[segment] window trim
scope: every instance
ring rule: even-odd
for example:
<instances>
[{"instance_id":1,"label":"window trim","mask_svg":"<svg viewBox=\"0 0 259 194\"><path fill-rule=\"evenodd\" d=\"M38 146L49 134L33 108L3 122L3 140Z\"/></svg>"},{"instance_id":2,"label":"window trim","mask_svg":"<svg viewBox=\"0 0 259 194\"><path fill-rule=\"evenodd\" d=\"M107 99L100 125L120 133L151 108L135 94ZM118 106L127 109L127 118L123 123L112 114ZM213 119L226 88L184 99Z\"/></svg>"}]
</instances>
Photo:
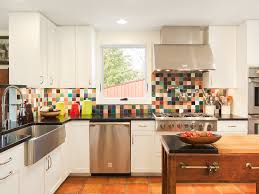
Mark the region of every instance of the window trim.
<instances>
[{"instance_id":1,"label":"window trim","mask_svg":"<svg viewBox=\"0 0 259 194\"><path fill-rule=\"evenodd\" d=\"M96 95L96 103L99 104L117 104L121 105L126 104L151 104L151 80L148 80L148 69L147 64L148 66L148 61L147 57L148 57L147 53L148 49L146 44L104 44L100 46L100 60L97 67L100 71L98 72L97 70L97 85L96 90L97 88ZM121 101L120 98L105 98L104 95L104 87L103 89L104 83L104 62L103 49L105 49L106 48L143 48L145 49L144 74L145 75L144 82L145 93L143 97L130 98L129 97L127 101Z\"/></svg>"}]
</instances>

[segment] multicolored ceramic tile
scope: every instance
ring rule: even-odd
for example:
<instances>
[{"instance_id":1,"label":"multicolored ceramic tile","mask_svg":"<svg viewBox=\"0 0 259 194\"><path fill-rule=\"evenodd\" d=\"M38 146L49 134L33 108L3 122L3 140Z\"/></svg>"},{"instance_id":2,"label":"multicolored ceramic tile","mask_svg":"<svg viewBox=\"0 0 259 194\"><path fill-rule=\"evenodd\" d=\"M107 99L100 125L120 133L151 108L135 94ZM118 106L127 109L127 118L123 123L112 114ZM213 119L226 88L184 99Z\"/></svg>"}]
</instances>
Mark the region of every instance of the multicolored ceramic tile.
<instances>
[{"instance_id":1,"label":"multicolored ceramic tile","mask_svg":"<svg viewBox=\"0 0 259 194\"><path fill-rule=\"evenodd\" d=\"M66 112L69 113L72 103L76 102L82 105L82 101L86 99L92 100L93 104L93 114L102 114L106 115L111 114L134 114L139 115L154 112L203 112L204 100L204 92L209 93L215 96L217 93L221 93L222 95L226 95L226 90L220 89L203 89L203 81L201 72L182 73L162 72L152 73L152 105L96 105L96 89L92 88L83 88L65 89L59 88L51 89L47 88L41 89L27 89L26 99L29 103L33 104L34 110L36 112L43 106L47 106L51 105L55 107L56 103L62 101L65 105Z\"/></svg>"}]
</instances>

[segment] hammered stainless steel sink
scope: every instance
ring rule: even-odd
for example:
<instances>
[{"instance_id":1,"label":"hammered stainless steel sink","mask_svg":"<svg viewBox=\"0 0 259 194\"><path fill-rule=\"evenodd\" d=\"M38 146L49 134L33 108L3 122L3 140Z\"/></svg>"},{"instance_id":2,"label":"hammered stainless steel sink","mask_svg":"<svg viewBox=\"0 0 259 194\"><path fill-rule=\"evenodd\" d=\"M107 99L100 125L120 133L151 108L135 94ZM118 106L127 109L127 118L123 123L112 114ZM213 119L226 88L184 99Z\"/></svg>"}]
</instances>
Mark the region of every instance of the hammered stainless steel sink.
<instances>
[{"instance_id":1,"label":"hammered stainless steel sink","mask_svg":"<svg viewBox=\"0 0 259 194\"><path fill-rule=\"evenodd\" d=\"M64 125L31 125L33 126L26 127L16 131L15 133L21 135L31 135L31 139L25 143L25 164L26 166L34 164L53 150L60 145L65 142L66 132L65 134L65 129Z\"/></svg>"}]
</instances>

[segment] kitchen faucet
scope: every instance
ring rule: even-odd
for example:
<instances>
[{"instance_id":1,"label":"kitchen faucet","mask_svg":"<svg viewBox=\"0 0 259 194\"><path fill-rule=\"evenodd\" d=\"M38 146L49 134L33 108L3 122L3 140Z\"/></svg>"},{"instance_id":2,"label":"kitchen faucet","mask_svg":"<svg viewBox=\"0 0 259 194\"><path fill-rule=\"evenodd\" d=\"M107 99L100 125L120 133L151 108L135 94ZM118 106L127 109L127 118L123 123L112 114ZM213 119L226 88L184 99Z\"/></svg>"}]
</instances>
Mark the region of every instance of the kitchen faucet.
<instances>
[{"instance_id":1,"label":"kitchen faucet","mask_svg":"<svg viewBox=\"0 0 259 194\"><path fill-rule=\"evenodd\" d=\"M17 86L11 85L9 86L4 90L2 98L2 127L5 128L7 123L10 120L7 118L5 118L6 112L6 105L20 105L18 104L6 104L6 95L9 90L9 89L13 88L17 90L20 94L22 102L21 107L22 107L24 103L24 99L21 91Z\"/></svg>"}]
</instances>

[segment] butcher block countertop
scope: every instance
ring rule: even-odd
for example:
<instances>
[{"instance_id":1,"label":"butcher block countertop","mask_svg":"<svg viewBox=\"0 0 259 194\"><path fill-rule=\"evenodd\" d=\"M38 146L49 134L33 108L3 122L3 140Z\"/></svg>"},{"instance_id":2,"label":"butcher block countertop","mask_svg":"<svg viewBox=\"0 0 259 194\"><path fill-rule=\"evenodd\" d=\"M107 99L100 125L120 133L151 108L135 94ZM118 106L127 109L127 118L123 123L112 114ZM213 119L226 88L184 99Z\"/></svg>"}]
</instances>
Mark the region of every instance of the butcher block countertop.
<instances>
[{"instance_id":1,"label":"butcher block countertop","mask_svg":"<svg viewBox=\"0 0 259 194\"><path fill-rule=\"evenodd\" d=\"M259 153L259 136L257 135L248 135L244 136L222 136L222 138L217 142L212 145L217 146L219 154L247 154L251 153L251 154L255 153Z\"/></svg>"}]
</instances>

